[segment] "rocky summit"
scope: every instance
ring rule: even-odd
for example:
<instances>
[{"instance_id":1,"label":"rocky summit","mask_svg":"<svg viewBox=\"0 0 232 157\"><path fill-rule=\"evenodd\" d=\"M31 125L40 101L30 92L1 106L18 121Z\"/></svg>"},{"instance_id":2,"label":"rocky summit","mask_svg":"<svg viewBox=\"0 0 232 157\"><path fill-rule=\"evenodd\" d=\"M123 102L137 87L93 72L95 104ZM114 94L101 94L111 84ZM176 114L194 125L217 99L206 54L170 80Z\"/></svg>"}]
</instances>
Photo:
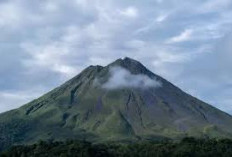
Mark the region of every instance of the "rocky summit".
<instances>
[{"instance_id":1,"label":"rocky summit","mask_svg":"<svg viewBox=\"0 0 232 157\"><path fill-rule=\"evenodd\" d=\"M14 144L28 144L36 142L39 140L54 140L77 139L95 142L113 141L116 142L130 142L142 140L179 139L187 136L215 138L232 138L232 117L208 104L201 101L184 92L180 89L161 77L151 72L138 61L128 58L115 60L116 61L106 66L92 66L88 67L79 74L64 84L39 98L17 109L0 114L0 149L6 148Z\"/></svg>"}]
</instances>

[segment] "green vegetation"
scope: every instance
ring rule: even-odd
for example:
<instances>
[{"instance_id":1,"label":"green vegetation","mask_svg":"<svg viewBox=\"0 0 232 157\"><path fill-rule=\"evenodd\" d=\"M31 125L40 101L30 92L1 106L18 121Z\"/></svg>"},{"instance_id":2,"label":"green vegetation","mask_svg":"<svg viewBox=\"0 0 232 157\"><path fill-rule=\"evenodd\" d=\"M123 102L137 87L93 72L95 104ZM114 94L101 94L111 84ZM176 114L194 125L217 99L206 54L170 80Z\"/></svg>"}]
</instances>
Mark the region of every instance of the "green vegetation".
<instances>
[{"instance_id":1,"label":"green vegetation","mask_svg":"<svg viewBox=\"0 0 232 157\"><path fill-rule=\"evenodd\" d=\"M74 141L70 140L65 142L48 142L40 141L39 143L31 145L27 145L15 146L6 151L1 154L2 157L58 157L95 157L125 157L187 157L209 157L207 156L216 157L232 157L232 140L226 139L217 140L215 139L201 139L189 138L185 138L179 142L168 141L156 142L148 142L124 144L115 143L93 144L88 142L80 141Z\"/></svg>"}]
</instances>

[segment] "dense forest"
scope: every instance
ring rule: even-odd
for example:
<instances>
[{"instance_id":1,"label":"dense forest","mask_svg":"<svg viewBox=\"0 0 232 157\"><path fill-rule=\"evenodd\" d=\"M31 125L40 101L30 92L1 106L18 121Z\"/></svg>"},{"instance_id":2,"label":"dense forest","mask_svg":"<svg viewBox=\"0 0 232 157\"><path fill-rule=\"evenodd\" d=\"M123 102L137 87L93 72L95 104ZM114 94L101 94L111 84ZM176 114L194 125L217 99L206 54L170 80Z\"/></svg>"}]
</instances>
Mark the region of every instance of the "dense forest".
<instances>
[{"instance_id":1,"label":"dense forest","mask_svg":"<svg viewBox=\"0 0 232 157\"><path fill-rule=\"evenodd\" d=\"M185 138L181 141L177 142L170 141L154 142L148 142L120 144L116 143L94 144L88 142L82 141L78 141L70 140L63 142L49 142L41 141L36 144L30 145L23 145L15 146L6 151L1 153L0 157L64 157L106 157L110 156L115 157L170 157L209 157L232 157L232 140L226 139L219 139L221 140L213 139L201 139L189 138Z\"/></svg>"}]
</instances>

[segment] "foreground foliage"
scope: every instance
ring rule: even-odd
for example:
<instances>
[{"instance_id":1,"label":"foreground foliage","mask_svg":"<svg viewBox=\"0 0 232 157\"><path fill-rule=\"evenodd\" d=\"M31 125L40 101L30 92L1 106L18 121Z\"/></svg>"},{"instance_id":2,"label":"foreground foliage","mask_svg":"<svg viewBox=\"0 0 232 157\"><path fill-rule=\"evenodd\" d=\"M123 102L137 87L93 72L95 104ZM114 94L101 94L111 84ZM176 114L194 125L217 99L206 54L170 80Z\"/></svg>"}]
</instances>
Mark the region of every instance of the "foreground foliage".
<instances>
[{"instance_id":1,"label":"foreground foliage","mask_svg":"<svg viewBox=\"0 0 232 157\"><path fill-rule=\"evenodd\" d=\"M169 141L163 142L147 142L128 144L107 143L103 144L92 144L88 142L82 141L51 142L47 142L41 141L37 144L20 146L15 146L11 148L7 151L3 152L0 156L5 157L60 157L107 157L109 156L116 157L120 156L125 157L184 157L220 157L232 157L232 140L226 139L221 140L211 139L207 140L203 139L186 138L179 142L173 142Z\"/></svg>"}]
</instances>

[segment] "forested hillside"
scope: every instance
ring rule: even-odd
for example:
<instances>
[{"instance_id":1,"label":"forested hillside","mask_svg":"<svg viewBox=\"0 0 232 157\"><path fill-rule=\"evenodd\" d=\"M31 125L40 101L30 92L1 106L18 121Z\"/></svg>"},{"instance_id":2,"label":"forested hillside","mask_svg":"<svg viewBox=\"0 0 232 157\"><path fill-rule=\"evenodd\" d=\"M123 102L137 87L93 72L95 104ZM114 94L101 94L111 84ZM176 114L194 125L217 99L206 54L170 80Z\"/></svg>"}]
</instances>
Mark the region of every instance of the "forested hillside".
<instances>
[{"instance_id":1,"label":"forested hillside","mask_svg":"<svg viewBox=\"0 0 232 157\"><path fill-rule=\"evenodd\" d=\"M209 157L232 157L232 140L224 139L219 140L215 139L201 139L189 138L185 138L181 141L177 142L170 141L148 142L126 144L124 143L115 143L93 144L88 142L80 141L53 142L47 142L41 141L37 144L24 146L15 146L11 148L7 151L1 154L2 157L80 157L119 157L119 156L126 157Z\"/></svg>"}]
</instances>

